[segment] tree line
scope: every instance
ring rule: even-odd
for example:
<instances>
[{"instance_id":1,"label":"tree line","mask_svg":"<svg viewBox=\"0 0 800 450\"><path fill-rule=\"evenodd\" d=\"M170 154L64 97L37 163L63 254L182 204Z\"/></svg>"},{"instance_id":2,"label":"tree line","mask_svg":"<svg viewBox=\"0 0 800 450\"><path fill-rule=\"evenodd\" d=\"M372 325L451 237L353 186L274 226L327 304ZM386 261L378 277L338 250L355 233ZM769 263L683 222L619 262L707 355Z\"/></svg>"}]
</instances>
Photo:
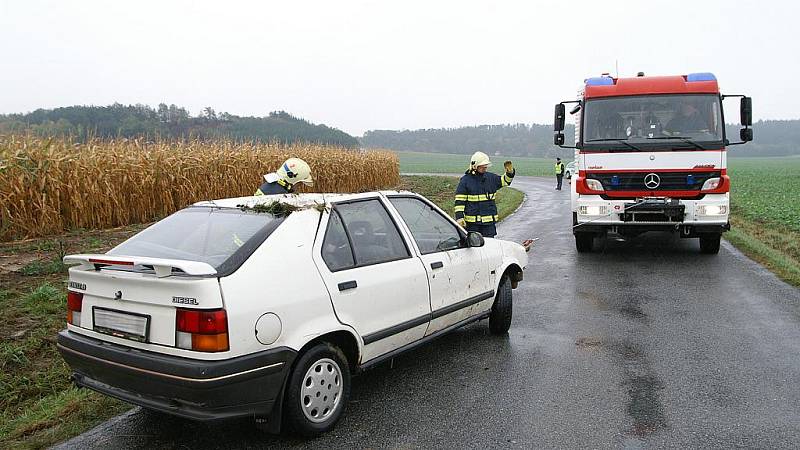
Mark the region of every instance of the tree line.
<instances>
[{"instance_id":1,"label":"tree line","mask_svg":"<svg viewBox=\"0 0 800 450\"><path fill-rule=\"evenodd\" d=\"M205 108L200 114L193 116L184 108L173 105L159 104L156 109L146 105L124 105L117 103L107 106L73 106L50 109L38 109L30 113L0 115L0 133L30 132L44 136L68 135L80 140L92 137L114 138L121 137L129 138L136 137L171 139L195 139L227 138L239 141L276 141L284 143L306 142L330 144L351 148L358 147L358 140L343 131L320 124L314 124L283 111L271 112L267 117L241 117L224 112L218 113L211 107Z\"/></svg>"},{"instance_id":2,"label":"tree line","mask_svg":"<svg viewBox=\"0 0 800 450\"><path fill-rule=\"evenodd\" d=\"M360 141L362 146L368 148L384 148L401 151L466 154L478 151L514 156L552 157L557 156L563 157L572 155L573 150L559 148L552 144L553 134L552 125L534 124L507 124L503 125L485 125L454 128L408 130L373 130L365 132ZM800 155L800 120L765 120L754 123L754 141L742 146L730 146L731 156L775 156ZM726 125L727 138L734 142L738 141L740 125ZM574 145L574 127L568 124L565 133L567 145Z\"/></svg>"}]
</instances>

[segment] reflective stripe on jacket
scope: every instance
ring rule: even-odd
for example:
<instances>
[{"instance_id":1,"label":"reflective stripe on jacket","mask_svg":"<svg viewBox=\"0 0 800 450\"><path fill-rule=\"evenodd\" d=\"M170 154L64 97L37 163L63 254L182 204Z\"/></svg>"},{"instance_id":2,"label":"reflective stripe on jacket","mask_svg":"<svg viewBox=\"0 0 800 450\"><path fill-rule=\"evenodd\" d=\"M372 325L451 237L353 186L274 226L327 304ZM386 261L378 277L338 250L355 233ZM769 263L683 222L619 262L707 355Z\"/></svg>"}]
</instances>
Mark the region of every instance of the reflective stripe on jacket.
<instances>
[{"instance_id":1,"label":"reflective stripe on jacket","mask_svg":"<svg viewBox=\"0 0 800 450\"><path fill-rule=\"evenodd\" d=\"M461 179L456 190L454 211L456 219L463 219L468 223L495 223L498 219L498 213L495 201L497 190L511 184L515 172L507 173L502 176L489 172L482 174L467 172Z\"/></svg>"}]
</instances>

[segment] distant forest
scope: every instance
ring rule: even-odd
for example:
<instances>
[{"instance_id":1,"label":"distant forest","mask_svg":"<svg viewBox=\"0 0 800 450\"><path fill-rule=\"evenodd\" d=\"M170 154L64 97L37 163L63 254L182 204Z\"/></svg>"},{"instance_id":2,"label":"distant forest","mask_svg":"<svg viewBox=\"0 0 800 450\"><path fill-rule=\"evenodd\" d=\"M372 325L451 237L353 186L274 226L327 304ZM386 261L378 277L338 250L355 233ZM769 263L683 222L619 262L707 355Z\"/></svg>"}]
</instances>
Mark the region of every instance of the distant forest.
<instances>
[{"instance_id":1,"label":"distant forest","mask_svg":"<svg viewBox=\"0 0 800 450\"><path fill-rule=\"evenodd\" d=\"M486 125L455 128L393 131L389 130L377 130L367 131L361 139L361 146L368 148L384 148L402 151L467 154L478 150L512 156L532 156L541 157L568 156L572 154L572 150L562 149L552 144L553 133L551 125L530 124L508 124L506 125ZM800 120L768 120L754 123L754 141L745 145L729 147L732 156L773 156L800 155ZM739 125L727 125L727 136L732 141L738 141ZM574 127L568 124L565 132L567 144L571 146L574 142Z\"/></svg>"},{"instance_id":2,"label":"distant forest","mask_svg":"<svg viewBox=\"0 0 800 450\"><path fill-rule=\"evenodd\" d=\"M31 132L42 135L69 135L82 140L92 136L109 138L124 137L140 137L174 139L197 138L201 139L216 138L228 138L239 141L257 140L262 141L326 143L351 148L360 146L357 139L343 131L323 125L316 125L283 111L272 112L267 117L241 117L226 113L218 113L208 106L199 115L193 116L184 108L173 105L160 104L156 109L145 105L124 105L117 103L109 106L75 106L56 108L51 110L39 109L26 114L16 114L0 115L0 132Z\"/></svg>"}]
</instances>

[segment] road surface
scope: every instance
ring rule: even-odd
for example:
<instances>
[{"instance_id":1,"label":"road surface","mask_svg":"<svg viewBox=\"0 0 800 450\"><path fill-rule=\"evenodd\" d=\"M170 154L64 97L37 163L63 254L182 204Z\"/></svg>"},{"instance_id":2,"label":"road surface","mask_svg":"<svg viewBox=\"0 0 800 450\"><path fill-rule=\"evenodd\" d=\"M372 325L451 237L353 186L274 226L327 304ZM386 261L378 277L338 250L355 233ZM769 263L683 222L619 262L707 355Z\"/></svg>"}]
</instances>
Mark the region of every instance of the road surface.
<instances>
[{"instance_id":1,"label":"road surface","mask_svg":"<svg viewBox=\"0 0 800 450\"><path fill-rule=\"evenodd\" d=\"M249 421L202 424L135 409L63 444L63 448L258 448L287 447L330 448L600 448L729 447L800 448L800 291L782 282L724 242L719 255L701 255L696 239L681 240L668 234L648 234L627 242L608 240L589 254L577 254L570 228L569 191L553 191L555 180L518 177L513 184L528 195L523 207L499 226L500 237L516 241L539 236L523 281L515 292L512 329L507 337L491 336L485 321L473 324L355 378L347 412L333 432L311 441L267 435L253 429Z\"/></svg>"}]
</instances>

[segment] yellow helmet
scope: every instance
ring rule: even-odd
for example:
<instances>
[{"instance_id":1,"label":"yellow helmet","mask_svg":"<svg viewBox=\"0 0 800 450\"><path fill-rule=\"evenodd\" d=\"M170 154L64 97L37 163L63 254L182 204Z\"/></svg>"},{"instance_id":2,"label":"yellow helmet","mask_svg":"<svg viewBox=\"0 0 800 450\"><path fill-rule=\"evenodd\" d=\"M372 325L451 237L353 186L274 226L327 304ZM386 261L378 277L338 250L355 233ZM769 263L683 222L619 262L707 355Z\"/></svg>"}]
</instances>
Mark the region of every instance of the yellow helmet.
<instances>
[{"instance_id":1,"label":"yellow helmet","mask_svg":"<svg viewBox=\"0 0 800 450\"><path fill-rule=\"evenodd\" d=\"M486 167L492 166L488 155L482 152L478 151L473 154L470 161L470 170L476 170L480 166L488 166Z\"/></svg>"},{"instance_id":2,"label":"yellow helmet","mask_svg":"<svg viewBox=\"0 0 800 450\"><path fill-rule=\"evenodd\" d=\"M283 164L276 172L279 178L293 185L297 183L301 182L309 186L313 186L313 180L311 174L311 170L308 164L300 158L290 158L283 163Z\"/></svg>"}]
</instances>

